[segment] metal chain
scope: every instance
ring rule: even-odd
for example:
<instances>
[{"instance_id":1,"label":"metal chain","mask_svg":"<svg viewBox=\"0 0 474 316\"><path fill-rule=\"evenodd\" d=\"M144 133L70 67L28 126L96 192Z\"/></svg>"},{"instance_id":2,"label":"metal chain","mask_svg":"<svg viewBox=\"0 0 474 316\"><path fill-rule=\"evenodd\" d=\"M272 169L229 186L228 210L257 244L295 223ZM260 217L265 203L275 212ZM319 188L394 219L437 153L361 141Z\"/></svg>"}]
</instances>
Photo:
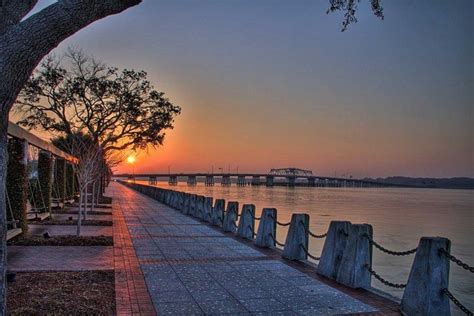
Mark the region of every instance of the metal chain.
<instances>
[{"instance_id":1,"label":"metal chain","mask_svg":"<svg viewBox=\"0 0 474 316\"><path fill-rule=\"evenodd\" d=\"M327 236L327 232L323 234L319 235L315 234L308 229L306 227L302 221L300 221L300 223L303 227L306 233L307 233L311 236L315 238L325 238Z\"/></svg>"},{"instance_id":2,"label":"metal chain","mask_svg":"<svg viewBox=\"0 0 474 316\"><path fill-rule=\"evenodd\" d=\"M370 237L368 234L364 233L362 236L368 239L370 243L383 252L394 256L405 256L410 255L417 252L417 248L412 249L405 251L396 251L390 250L382 246L376 242L372 239Z\"/></svg>"},{"instance_id":3,"label":"metal chain","mask_svg":"<svg viewBox=\"0 0 474 316\"><path fill-rule=\"evenodd\" d=\"M370 273L373 276L378 280L387 286L401 289L406 287L406 284L398 284L390 282L382 278L381 276L371 269L371 267L367 264L364 265L364 266Z\"/></svg>"},{"instance_id":4,"label":"metal chain","mask_svg":"<svg viewBox=\"0 0 474 316\"><path fill-rule=\"evenodd\" d=\"M453 294L446 288L445 287L442 291L459 309L467 315L472 316L473 316L473 313L468 309L459 301L455 298Z\"/></svg>"},{"instance_id":5,"label":"metal chain","mask_svg":"<svg viewBox=\"0 0 474 316\"><path fill-rule=\"evenodd\" d=\"M474 273L474 267L469 266L468 264L463 262L459 259L449 253L449 252L442 248L440 248L439 251L442 255L443 254L449 259L456 264L472 273Z\"/></svg>"},{"instance_id":6,"label":"metal chain","mask_svg":"<svg viewBox=\"0 0 474 316\"><path fill-rule=\"evenodd\" d=\"M276 244L282 247L286 246L285 245L277 241L275 237L270 233L269 235L273 240Z\"/></svg>"},{"instance_id":7,"label":"metal chain","mask_svg":"<svg viewBox=\"0 0 474 316\"><path fill-rule=\"evenodd\" d=\"M250 225L247 226L247 227L250 231L252 234L252 238L255 238L256 237L256 233L252 230L252 226Z\"/></svg>"},{"instance_id":8,"label":"metal chain","mask_svg":"<svg viewBox=\"0 0 474 316\"><path fill-rule=\"evenodd\" d=\"M280 222L275 218L276 217L272 215L268 215L279 225L284 226L288 226L292 223L291 222L285 223Z\"/></svg>"},{"instance_id":9,"label":"metal chain","mask_svg":"<svg viewBox=\"0 0 474 316\"><path fill-rule=\"evenodd\" d=\"M312 259L318 261L320 260L320 257L318 257L311 255L306 247L302 244L300 244L300 247L303 249L307 256L308 256Z\"/></svg>"}]
</instances>

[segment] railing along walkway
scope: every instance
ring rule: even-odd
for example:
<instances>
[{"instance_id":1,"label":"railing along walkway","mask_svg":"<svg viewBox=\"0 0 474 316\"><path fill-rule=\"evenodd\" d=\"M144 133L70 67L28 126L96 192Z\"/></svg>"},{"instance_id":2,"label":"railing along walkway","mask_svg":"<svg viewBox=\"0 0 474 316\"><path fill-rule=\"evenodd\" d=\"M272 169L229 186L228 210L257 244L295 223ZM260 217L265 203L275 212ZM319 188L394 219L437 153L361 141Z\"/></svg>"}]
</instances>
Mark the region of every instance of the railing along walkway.
<instances>
[{"instance_id":1,"label":"railing along walkway","mask_svg":"<svg viewBox=\"0 0 474 316\"><path fill-rule=\"evenodd\" d=\"M297 262L288 262L280 258L278 251L273 249L259 249L249 241L240 240L232 234L223 231L123 186L112 184L115 189L114 202L120 204L136 255L157 314L181 314L254 313L258 312L300 314L366 314L388 312L378 307L396 305L387 300L361 290L343 291L327 284L313 274L305 272L305 266ZM358 294L360 300L346 293L351 291ZM227 218L233 209L228 207L225 213ZM225 225L221 215L215 219ZM397 311L392 309L389 313Z\"/></svg>"}]
</instances>

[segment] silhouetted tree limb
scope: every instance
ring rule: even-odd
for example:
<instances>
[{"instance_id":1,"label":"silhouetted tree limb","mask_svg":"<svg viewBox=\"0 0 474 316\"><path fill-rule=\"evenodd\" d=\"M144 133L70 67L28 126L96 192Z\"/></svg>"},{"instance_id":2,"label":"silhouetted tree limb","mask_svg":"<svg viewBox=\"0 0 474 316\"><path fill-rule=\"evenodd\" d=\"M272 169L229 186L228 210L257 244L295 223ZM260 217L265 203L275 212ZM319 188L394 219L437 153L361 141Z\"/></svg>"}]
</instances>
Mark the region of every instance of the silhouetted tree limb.
<instances>
[{"instance_id":1,"label":"silhouetted tree limb","mask_svg":"<svg viewBox=\"0 0 474 316\"><path fill-rule=\"evenodd\" d=\"M357 8L357 4L361 2L361 0L330 0L330 7L327 11L327 13L337 11L341 11L345 12L344 15L344 20L342 23L342 31L346 31L349 25L358 21L355 15ZM383 10L381 4L381 0L370 0L371 7L373 14L383 20L384 19Z\"/></svg>"}]
</instances>

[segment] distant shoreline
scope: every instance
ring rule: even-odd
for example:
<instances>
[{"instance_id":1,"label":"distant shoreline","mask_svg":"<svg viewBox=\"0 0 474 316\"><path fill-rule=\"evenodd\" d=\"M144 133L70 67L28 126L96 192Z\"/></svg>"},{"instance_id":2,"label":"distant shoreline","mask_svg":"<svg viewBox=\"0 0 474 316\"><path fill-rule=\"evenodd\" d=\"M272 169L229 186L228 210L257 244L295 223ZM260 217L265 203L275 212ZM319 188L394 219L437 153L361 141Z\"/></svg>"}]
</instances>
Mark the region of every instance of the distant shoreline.
<instances>
[{"instance_id":1,"label":"distant shoreline","mask_svg":"<svg viewBox=\"0 0 474 316\"><path fill-rule=\"evenodd\" d=\"M364 180L370 181L374 181L383 183L403 186L415 188L423 188L446 189L467 189L469 190L474 189L474 178L464 177L442 178L419 178L400 176L391 176L393 177L379 178L365 178Z\"/></svg>"}]
</instances>

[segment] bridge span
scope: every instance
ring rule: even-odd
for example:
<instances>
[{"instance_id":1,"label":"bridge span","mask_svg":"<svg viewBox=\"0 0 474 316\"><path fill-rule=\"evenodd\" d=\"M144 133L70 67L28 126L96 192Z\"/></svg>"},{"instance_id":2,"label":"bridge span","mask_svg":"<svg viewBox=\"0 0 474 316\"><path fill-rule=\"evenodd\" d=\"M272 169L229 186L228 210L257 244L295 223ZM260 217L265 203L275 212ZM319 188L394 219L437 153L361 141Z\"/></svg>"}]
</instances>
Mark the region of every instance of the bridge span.
<instances>
[{"instance_id":1,"label":"bridge span","mask_svg":"<svg viewBox=\"0 0 474 316\"><path fill-rule=\"evenodd\" d=\"M341 177L330 177L315 175L311 171L295 168L282 168L280 169L271 169L269 173L172 173L154 173L132 174L118 174L113 176L117 178L136 180L136 178L148 179L150 185L156 185L159 179L168 179L169 185L177 185L179 181L185 181L189 185L196 185L200 179L206 186L214 186L217 182L224 186L228 186L235 184L238 186L245 186L249 185L254 186L264 185L268 187L277 186L288 186L293 187L297 186L318 187L384 187L395 186L390 184L362 179L345 178Z\"/></svg>"}]
</instances>

